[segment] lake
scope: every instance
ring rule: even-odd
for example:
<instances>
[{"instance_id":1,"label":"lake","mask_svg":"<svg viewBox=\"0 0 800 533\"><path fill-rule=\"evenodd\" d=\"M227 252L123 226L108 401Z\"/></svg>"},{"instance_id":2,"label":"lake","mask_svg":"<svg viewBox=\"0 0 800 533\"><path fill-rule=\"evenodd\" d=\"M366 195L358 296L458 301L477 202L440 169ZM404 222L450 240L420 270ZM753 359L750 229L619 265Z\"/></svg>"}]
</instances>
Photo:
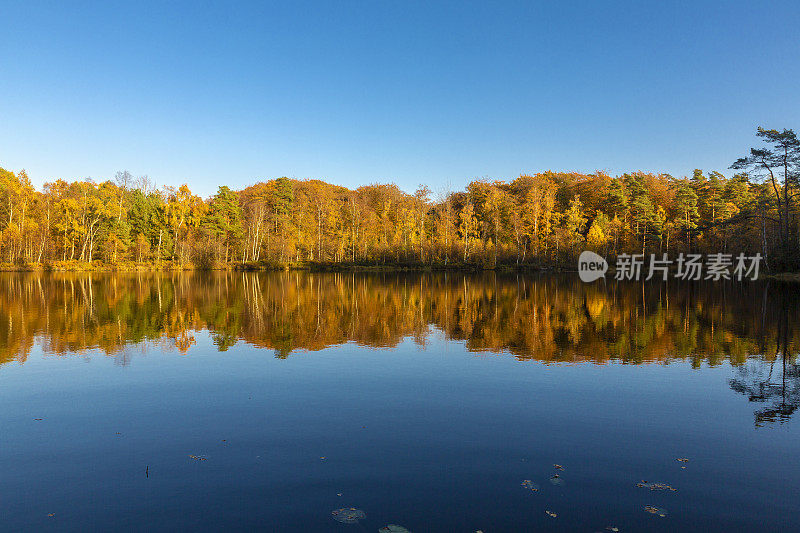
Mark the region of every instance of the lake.
<instances>
[{"instance_id":1,"label":"lake","mask_svg":"<svg viewBox=\"0 0 800 533\"><path fill-rule=\"evenodd\" d=\"M797 531L800 527L800 416L800 368L797 363L800 292L795 285L766 282L581 283L576 275L196 272L121 274L1 274L0 292L0 531L177 530L372 531L396 523L414 532L593 531ZM353 525L336 521L350 507L365 515Z\"/></svg>"}]
</instances>

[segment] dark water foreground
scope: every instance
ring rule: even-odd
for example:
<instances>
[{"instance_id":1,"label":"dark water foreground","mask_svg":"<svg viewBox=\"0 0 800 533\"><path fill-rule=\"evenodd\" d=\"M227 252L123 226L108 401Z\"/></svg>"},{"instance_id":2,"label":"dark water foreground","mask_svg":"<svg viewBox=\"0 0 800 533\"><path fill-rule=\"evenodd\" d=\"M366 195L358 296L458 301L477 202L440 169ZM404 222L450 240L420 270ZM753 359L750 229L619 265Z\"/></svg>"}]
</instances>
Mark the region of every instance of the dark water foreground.
<instances>
[{"instance_id":1,"label":"dark water foreground","mask_svg":"<svg viewBox=\"0 0 800 533\"><path fill-rule=\"evenodd\" d=\"M397 523L413 531L603 531L612 526L622 531L797 531L800 527L800 369L796 362L800 296L796 286L773 283L701 284L582 284L572 276L550 277L475 275L320 274L266 273L83 275L0 274L0 531L160 530L373 531ZM353 525L334 521L334 509L362 509L366 517Z\"/></svg>"}]
</instances>

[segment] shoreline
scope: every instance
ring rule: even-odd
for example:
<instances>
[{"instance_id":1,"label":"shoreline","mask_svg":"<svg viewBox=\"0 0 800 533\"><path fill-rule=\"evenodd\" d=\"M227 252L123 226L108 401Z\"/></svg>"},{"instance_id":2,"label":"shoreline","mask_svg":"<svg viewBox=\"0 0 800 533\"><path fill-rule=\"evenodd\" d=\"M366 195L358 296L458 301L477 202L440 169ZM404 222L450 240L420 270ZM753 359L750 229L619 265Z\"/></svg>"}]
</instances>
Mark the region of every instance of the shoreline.
<instances>
[{"instance_id":1,"label":"shoreline","mask_svg":"<svg viewBox=\"0 0 800 533\"><path fill-rule=\"evenodd\" d=\"M277 262L235 263L210 267L200 267L193 265L180 265L165 261L162 265L139 263L129 263L109 264L98 261L91 263L68 261L48 264L30 263L22 265L7 263L0 263L0 272L14 273L31 272L114 272L123 273L146 272L199 272L222 271L255 272L286 271L331 272L456 272L473 273L488 272L505 273L520 272L546 274L577 272L577 268L560 265L510 264L502 263L494 265L463 263L395 263L391 264L294 262L281 263ZM761 273L758 281L800 282L800 272ZM613 268L607 273L613 275Z\"/></svg>"},{"instance_id":2,"label":"shoreline","mask_svg":"<svg viewBox=\"0 0 800 533\"><path fill-rule=\"evenodd\" d=\"M479 272L487 271L504 272L522 271L535 272L568 272L576 269L554 265L512 264L502 263L495 265L464 263L393 263L389 264L313 262L272 262L244 263L240 262L209 267L201 267L190 264L182 265L165 262L159 265L148 263L126 263L110 264L97 261L90 263L74 261L66 261L47 264L37 263L16 264L8 263L0 263L0 272L168 272L197 271L297 271L324 272L350 272L354 271L373 272L411 272L444 271Z\"/></svg>"}]
</instances>

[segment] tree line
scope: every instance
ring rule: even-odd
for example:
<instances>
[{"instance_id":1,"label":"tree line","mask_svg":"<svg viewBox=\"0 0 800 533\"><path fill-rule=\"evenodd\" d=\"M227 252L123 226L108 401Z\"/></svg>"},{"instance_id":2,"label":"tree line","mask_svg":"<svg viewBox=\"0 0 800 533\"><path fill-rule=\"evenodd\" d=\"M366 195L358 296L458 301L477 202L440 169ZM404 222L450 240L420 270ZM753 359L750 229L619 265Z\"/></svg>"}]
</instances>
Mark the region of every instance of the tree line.
<instances>
[{"instance_id":1,"label":"tree line","mask_svg":"<svg viewBox=\"0 0 800 533\"><path fill-rule=\"evenodd\" d=\"M97 267L213 268L237 265L256 267L291 263L493 267L501 265L548 267L572 263L579 252L588 248L610 257L623 253L761 253L769 270L791 270L800 267L800 230L797 199L800 171L800 143L793 131L758 129L757 136L765 143L731 164L732 175L696 169L691 177L678 178L662 173L632 172L613 177L606 173L541 172L506 181L474 180L462 191L434 191L422 185L411 195L392 184L376 184L350 189L316 180L272 179L236 191L224 186L206 200L193 193L188 186L156 188L147 177L134 178L127 170L104 182L53 180L36 191L24 170L16 173L0 168L0 258L9 268L39 265L56 269Z\"/></svg>"}]
</instances>

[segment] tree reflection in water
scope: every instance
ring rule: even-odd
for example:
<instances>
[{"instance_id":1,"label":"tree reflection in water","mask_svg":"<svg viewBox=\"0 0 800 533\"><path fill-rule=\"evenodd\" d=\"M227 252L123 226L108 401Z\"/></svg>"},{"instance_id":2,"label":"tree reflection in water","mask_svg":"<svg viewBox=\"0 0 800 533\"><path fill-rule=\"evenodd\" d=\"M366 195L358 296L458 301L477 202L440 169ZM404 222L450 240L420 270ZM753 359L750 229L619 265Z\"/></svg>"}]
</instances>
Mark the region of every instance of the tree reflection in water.
<instances>
[{"instance_id":1,"label":"tree reflection in water","mask_svg":"<svg viewBox=\"0 0 800 533\"><path fill-rule=\"evenodd\" d=\"M765 405L755 410L755 426L760 427L774 422L782 423L788 420L800 406L800 365L796 364L796 348L793 342L791 327L796 317L790 315L790 308L796 304L792 291L781 291L774 295L771 303L778 318L773 321L775 356L767 358L767 362L755 360L739 366L735 377L729 381L731 389L747 396L749 401ZM767 299L766 290L761 310L766 313Z\"/></svg>"},{"instance_id":2,"label":"tree reflection in water","mask_svg":"<svg viewBox=\"0 0 800 533\"><path fill-rule=\"evenodd\" d=\"M713 366L728 362L738 368L730 388L767 407L756 412L756 424L785 420L800 406L800 378L795 359L798 344L791 326L799 317L795 286L761 283L619 283L612 281L582 284L575 275L521 275L437 273L415 274L402 273L212 272L115 274L105 273L0 273L0 365L12 361L24 362L37 342L48 355L70 355L94 348L115 357L119 364L127 364L135 350L148 346L190 354L196 342L195 333L206 328L220 352L241 341L270 350L281 359L298 350L317 350L348 342L374 348L391 347L408 338L424 347L433 328L449 339L462 341L469 352L512 353L517 359L547 362L639 363L681 360Z\"/></svg>"}]
</instances>

